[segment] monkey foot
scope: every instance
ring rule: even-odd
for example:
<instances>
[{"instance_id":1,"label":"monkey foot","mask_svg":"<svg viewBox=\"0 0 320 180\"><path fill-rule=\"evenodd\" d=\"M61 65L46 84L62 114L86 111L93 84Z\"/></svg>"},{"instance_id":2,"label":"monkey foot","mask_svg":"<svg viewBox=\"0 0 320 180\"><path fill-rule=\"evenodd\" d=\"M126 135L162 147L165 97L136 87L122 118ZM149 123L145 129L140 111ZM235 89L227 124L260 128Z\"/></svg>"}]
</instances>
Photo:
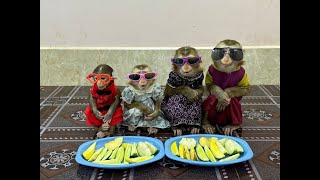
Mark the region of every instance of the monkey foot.
<instances>
[{"instance_id":1,"label":"monkey foot","mask_svg":"<svg viewBox=\"0 0 320 180\"><path fill-rule=\"evenodd\" d=\"M190 134L199 134L200 130L200 128L196 126L192 126L194 127L191 127Z\"/></svg>"},{"instance_id":2,"label":"monkey foot","mask_svg":"<svg viewBox=\"0 0 320 180\"><path fill-rule=\"evenodd\" d=\"M150 136L150 134L155 134L159 131L158 130L157 128L150 127L148 128L147 129L148 132Z\"/></svg>"},{"instance_id":3,"label":"monkey foot","mask_svg":"<svg viewBox=\"0 0 320 180\"><path fill-rule=\"evenodd\" d=\"M130 125L128 126L128 130L132 132L135 131L136 128L134 126Z\"/></svg>"},{"instance_id":4,"label":"monkey foot","mask_svg":"<svg viewBox=\"0 0 320 180\"><path fill-rule=\"evenodd\" d=\"M209 124L205 124L207 125L202 125L203 130L204 128L205 133L210 134L214 134L216 130L216 128Z\"/></svg>"},{"instance_id":5,"label":"monkey foot","mask_svg":"<svg viewBox=\"0 0 320 180\"><path fill-rule=\"evenodd\" d=\"M110 136L110 133L108 131L104 132L100 131L96 134L97 138L98 139L103 138L107 136Z\"/></svg>"},{"instance_id":6,"label":"monkey foot","mask_svg":"<svg viewBox=\"0 0 320 180\"><path fill-rule=\"evenodd\" d=\"M177 128L179 127L172 127L172 129L175 137L176 136L181 136L184 131L185 131L187 130L183 127Z\"/></svg>"}]
</instances>

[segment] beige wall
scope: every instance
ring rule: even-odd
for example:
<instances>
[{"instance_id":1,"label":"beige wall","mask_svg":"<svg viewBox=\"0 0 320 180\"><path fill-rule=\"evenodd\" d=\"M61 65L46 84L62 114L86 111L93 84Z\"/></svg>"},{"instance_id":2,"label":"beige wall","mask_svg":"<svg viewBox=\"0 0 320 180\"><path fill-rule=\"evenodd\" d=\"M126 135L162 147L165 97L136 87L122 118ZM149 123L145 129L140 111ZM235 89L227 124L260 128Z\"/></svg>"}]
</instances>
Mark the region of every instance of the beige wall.
<instances>
[{"instance_id":1,"label":"beige wall","mask_svg":"<svg viewBox=\"0 0 320 180\"><path fill-rule=\"evenodd\" d=\"M227 38L236 39L245 46L259 46L280 45L280 0L41 0L40 15L40 47L94 47L177 47L187 45L198 47L212 47L219 41Z\"/></svg>"}]
</instances>

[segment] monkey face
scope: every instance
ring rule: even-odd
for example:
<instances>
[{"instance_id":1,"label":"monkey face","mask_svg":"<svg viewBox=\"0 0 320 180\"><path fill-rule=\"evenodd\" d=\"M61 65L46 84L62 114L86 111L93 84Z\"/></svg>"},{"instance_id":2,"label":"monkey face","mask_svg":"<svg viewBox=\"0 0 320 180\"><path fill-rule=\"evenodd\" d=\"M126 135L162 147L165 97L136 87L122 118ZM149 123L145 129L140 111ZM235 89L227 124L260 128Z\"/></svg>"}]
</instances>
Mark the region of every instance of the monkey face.
<instances>
[{"instance_id":1,"label":"monkey face","mask_svg":"<svg viewBox=\"0 0 320 180\"><path fill-rule=\"evenodd\" d=\"M202 69L200 66L201 60L199 57L192 54L191 54L187 56L180 55L172 59L183 59L184 62L180 64L174 63L172 60L173 64L174 70L177 70L176 71L180 76L185 77L192 77L196 75L203 70ZM198 60L193 62L194 63L190 63L187 61L193 60L195 59L199 59Z\"/></svg>"},{"instance_id":2,"label":"monkey face","mask_svg":"<svg viewBox=\"0 0 320 180\"><path fill-rule=\"evenodd\" d=\"M130 84L134 86L136 88L142 91L149 89L149 88L154 82L157 75L157 73L155 72L151 72L149 68L145 68L141 70L137 69L134 69L133 73L128 75L127 77L130 79Z\"/></svg>"},{"instance_id":3,"label":"monkey face","mask_svg":"<svg viewBox=\"0 0 320 180\"><path fill-rule=\"evenodd\" d=\"M110 82L111 84L113 80L113 76L112 78L109 74L101 74L91 73L86 77L88 81L94 84L96 83L99 90L102 90L110 85Z\"/></svg>"},{"instance_id":4,"label":"monkey face","mask_svg":"<svg viewBox=\"0 0 320 180\"><path fill-rule=\"evenodd\" d=\"M243 60L242 62L243 56L243 52L241 48L241 46L236 45L228 46L222 43L220 43L213 49L211 58L212 57L214 64L217 68L219 70L223 72L230 73L237 70L239 66L243 64Z\"/></svg>"}]
</instances>

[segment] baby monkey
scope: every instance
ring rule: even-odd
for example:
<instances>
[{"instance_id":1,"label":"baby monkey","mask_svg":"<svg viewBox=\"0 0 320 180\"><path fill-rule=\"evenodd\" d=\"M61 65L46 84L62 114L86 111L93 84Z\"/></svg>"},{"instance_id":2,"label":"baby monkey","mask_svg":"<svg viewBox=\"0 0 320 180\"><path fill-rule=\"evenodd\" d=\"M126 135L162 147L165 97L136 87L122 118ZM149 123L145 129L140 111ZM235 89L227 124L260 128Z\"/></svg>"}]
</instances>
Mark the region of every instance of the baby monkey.
<instances>
[{"instance_id":1,"label":"baby monkey","mask_svg":"<svg viewBox=\"0 0 320 180\"><path fill-rule=\"evenodd\" d=\"M233 133L236 129L241 128L242 122L242 113L240 101L243 96L247 95L250 91L250 86L245 69L241 66L244 64L242 47L238 41L227 39L219 42L213 50L211 55L213 63L209 68L205 79L205 83L210 94L203 103L204 116L203 117L203 127L206 133L213 133L217 132L227 135L234 135Z\"/></svg>"},{"instance_id":2,"label":"baby monkey","mask_svg":"<svg viewBox=\"0 0 320 180\"><path fill-rule=\"evenodd\" d=\"M160 84L154 82L158 72L152 71L150 67L144 64L141 65L137 65L132 69L131 73L127 75L127 79L129 80L128 85L122 92L122 97L121 97L124 102L124 106L125 108L123 126L127 126L129 131L135 131L136 128L147 128L148 134L156 134L158 131L158 129L162 129L170 127L169 121L163 118L163 114L161 117L160 104L163 93Z\"/></svg>"},{"instance_id":3,"label":"baby monkey","mask_svg":"<svg viewBox=\"0 0 320 180\"><path fill-rule=\"evenodd\" d=\"M187 46L180 48L176 50L175 55L171 60L172 66L172 70L169 75L165 89L164 94L164 98L161 105L161 108L164 113L165 117L170 121L174 136L180 136L185 131L190 131L191 134L199 134L200 129L202 117L201 102L202 104L203 87L202 82L204 78L203 69L201 66L201 58L198 54L195 48Z\"/></svg>"},{"instance_id":4,"label":"baby monkey","mask_svg":"<svg viewBox=\"0 0 320 180\"><path fill-rule=\"evenodd\" d=\"M123 119L123 113L122 108L120 104L120 92L116 86L114 82L114 78L112 76L113 69L109 66L105 64L100 64L94 69L93 73L88 74L87 78L93 85L91 89L89 100L89 105L84 112L87 118L85 123L90 126L94 126L94 127L97 132L97 138L102 138L106 136L109 136L113 134L115 130L115 126L120 123Z\"/></svg>"}]
</instances>

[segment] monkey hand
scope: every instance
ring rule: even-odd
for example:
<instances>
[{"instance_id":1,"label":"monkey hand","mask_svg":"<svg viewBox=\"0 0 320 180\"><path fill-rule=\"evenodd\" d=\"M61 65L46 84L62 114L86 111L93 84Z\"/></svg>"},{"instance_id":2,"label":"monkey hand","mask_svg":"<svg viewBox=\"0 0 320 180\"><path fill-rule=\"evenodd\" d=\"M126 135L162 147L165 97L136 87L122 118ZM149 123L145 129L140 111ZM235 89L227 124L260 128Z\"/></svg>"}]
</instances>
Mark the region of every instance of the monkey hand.
<instances>
[{"instance_id":1,"label":"monkey hand","mask_svg":"<svg viewBox=\"0 0 320 180\"><path fill-rule=\"evenodd\" d=\"M154 112L148 115L146 115L144 119L147 120L152 120L157 117L159 116L160 111L156 110Z\"/></svg>"},{"instance_id":2,"label":"monkey hand","mask_svg":"<svg viewBox=\"0 0 320 180\"><path fill-rule=\"evenodd\" d=\"M218 101L217 106L216 104L216 108L217 112L221 112L225 110L225 108L230 104L225 103L222 101Z\"/></svg>"},{"instance_id":3,"label":"monkey hand","mask_svg":"<svg viewBox=\"0 0 320 180\"><path fill-rule=\"evenodd\" d=\"M143 108L142 107L142 111L145 117L146 116L147 116L153 113L153 110L150 108L146 106Z\"/></svg>"},{"instance_id":4,"label":"monkey hand","mask_svg":"<svg viewBox=\"0 0 320 180\"><path fill-rule=\"evenodd\" d=\"M230 136L232 136L234 131L238 129L239 128L241 127L238 125L227 125L224 129L224 134Z\"/></svg>"},{"instance_id":5,"label":"monkey hand","mask_svg":"<svg viewBox=\"0 0 320 180\"><path fill-rule=\"evenodd\" d=\"M216 96L218 100L218 102L220 102L227 105L229 104L231 99L229 97L227 93L222 90L221 91L217 91Z\"/></svg>"},{"instance_id":6,"label":"monkey hand","mask_svg":"<svg viewBox=\"0 0 320 180\"><path fill-rule=\"evenodd\" d=\"M189 88L187 92L186 90L184 93L184 95L189 101L193 102L199 99L199 93L195 90L191 88Z\"/></svg>"},{"instance_id":7,"label":"monkey hand","mask_svg":"<svg viewBox=\"0 0 320 180\"><path fill-rule=\"evenodd\" d=\"M92 110L96 118L100 120L103 120L104 117L100 111L96 109L94 109Z\"/></svg>"},{"instance_id":8,"label":"monkey hand","mask_svg":"<svg viewBox=\"0 0 320 180\"><path fill-rule=\"evenodd\" d=\"M229 98L233 98L234 96L230 88L226 88L224 91L228 96Z\"/></svg>"},{"instance_id":9,"label":"monkey hand","mask_svg":"<svg viewBox=\"0 0 320 180\"><path fill-rule=\"evenodd\" d=\"M110 127L109 123L105 122L107 123L102 124L101 129L103 131L107 131Z\"/></svg>"},{"instance_id":10,"label":"monkey hand","mask_svg":"<svg viewBox=\"0 0 320 180\"><path fill-rule=\"evenodd\" d=\"M112 115L111 115L108 113L107 112L104 116L103 121L106 123L110 123L112 119Z\"/></svg>"},{"instance_id":11,"label":"monkey hand","mask_svg":"<svg viewBox=\"0 0 320 180\"><path fill-rule=\"evenodd\" d=\"M211 126L213 125L207 124L203 124L205 125L202 125L203 130L204 128L205 133L210 134L214 134L215 132L215 127Z\"/></svg>"}]
</instances>

